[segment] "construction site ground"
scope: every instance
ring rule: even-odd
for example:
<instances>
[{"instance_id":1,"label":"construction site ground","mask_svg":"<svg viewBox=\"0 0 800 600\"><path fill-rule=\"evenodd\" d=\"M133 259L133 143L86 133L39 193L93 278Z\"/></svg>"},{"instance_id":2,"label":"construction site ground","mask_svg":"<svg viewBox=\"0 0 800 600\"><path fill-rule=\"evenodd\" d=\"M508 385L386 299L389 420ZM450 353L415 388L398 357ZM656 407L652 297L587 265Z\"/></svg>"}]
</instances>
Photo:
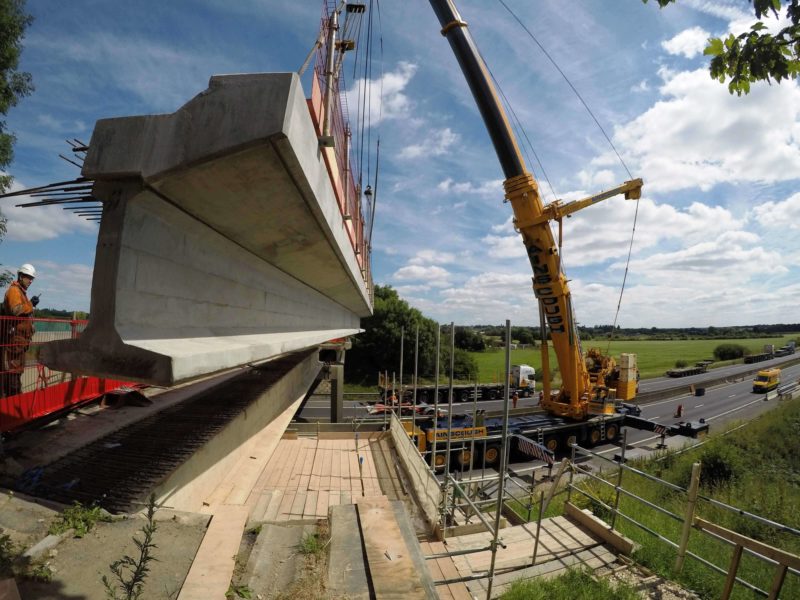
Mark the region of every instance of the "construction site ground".
<instances>
[{"instance_id":1,"label":"construction site ground","mask_svg":"<svg viewBox=\"0 0 800 600\"><path fill-rule=\"evenodd\" d=\"M255 481L240 504L220 504L207 512L191 513L162 508L157 511L156 549L145 584L145 598L196 599L223 598L231 583L257 598L479 598L486 598L487 579L435 585L443 579L487 575L490 552L425 560L425 555L486 546L488 532L449 537L444 544L431 536L396 459L389 433L352 435L332 434L301 436L288 431L257 478L248 473L248 481ZM142 514L116 515L108 522L100 522L81 539L69 533L49 539L47 531L61 508L18 493L6 492L0 499L0 525L20 552L48 539L51 543L29 560L27 570L41 580L19 577L16 582L22 600L47 599L93 600L106 597L102 576L113 579L108 565L126 555L138 556L133 538L146 522ZM645 598L693 598L678 587L635 570L609 546L568 519L559 517L543 521L536 564L530 567L535 531L532 524L504 528L501 535L507 547L499 549L492 597L499 595L512 580L522 577L551 576L582 563L599 572L639 580ZM47 446L57 455L67 451L57 440L90 438L106 428L115 429L157 409L151 406L110 410L85 409L39 435L36 446L10 460L6 470L19 470L41 461ZM321 532L322 551L303 553L304 542Z\"/></svg>"}]
</instances>

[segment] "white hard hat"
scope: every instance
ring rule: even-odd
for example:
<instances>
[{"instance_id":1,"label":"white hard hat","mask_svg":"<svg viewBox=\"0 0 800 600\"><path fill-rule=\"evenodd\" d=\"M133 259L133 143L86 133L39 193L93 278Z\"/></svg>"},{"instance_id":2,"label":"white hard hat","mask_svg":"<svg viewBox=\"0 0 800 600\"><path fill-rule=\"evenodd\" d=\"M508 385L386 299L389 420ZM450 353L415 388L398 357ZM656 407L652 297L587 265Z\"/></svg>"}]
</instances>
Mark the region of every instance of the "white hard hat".
<instances>
[{"instance_id":1,"label":"white hard hat","mask_svg":"<svg viewBox=\"0 0 800 600\"><path fill-rule=\"evenodd\" d=\"M33 265L26 263L19 268L18 273L30 276L30 277L35 278L36 276L36 271Z\"/></svg>"}]
</instances>

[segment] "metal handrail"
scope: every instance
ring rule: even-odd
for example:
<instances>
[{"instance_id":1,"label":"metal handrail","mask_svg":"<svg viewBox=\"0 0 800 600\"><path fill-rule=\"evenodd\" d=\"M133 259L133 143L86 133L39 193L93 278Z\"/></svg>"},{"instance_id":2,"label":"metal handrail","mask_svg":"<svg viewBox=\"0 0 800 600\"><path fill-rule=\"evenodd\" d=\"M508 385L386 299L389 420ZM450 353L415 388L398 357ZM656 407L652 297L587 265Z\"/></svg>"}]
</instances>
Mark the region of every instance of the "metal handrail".
<instances>
[{"instance_id":1,"label":"metal handrail","mask_svg":"<svg viewBox=\"0 0 800 600\"><path fill-rule=\"evenodd\" d=\"M654 509L668 516L677 521L683 521L683 518L633 493L626 490L620 486L618 486L593 474L583 470L576 466L575 468L582 473L607 485L617 491L637 500Z\"/></svg>"},{"instance_id":2,"label":"metal handrail","mask_svg":"<svg viewBox=\"0 0 800 600\"><path fill-rule=\"evenodd\" d=\"M580 488L570 481L567 488L577 492L672 547L679 550L679 545L619 510L610 506L595 496ZM589 477L614 489L618 492L637 500L678 521L683 521L684 519L659 506L652 503L625 489L591 473L573 461L572 467L573 471ZM697 498L706 501L715 506L789 533L800 534L796 529L731 506L717 500L697 494ZM618 464L621 471L628 470L675 491L687 493L686 489L624 464ZM727 571L696 554L686 549L686 554L716 572L728 576ZM769 596L768 592L735 575L735 582L762 596ZM743 551L753 557L774 565L780 563L744 546ZM692 524L693 529L732 546L737 546L733 542L711 532L700 528ZM603 456L572 444L573 452L597 457L607 461L617 463ZM800 571L787 566L787 571L796 576L800 576Z\"/></svg>"}]
</instances>

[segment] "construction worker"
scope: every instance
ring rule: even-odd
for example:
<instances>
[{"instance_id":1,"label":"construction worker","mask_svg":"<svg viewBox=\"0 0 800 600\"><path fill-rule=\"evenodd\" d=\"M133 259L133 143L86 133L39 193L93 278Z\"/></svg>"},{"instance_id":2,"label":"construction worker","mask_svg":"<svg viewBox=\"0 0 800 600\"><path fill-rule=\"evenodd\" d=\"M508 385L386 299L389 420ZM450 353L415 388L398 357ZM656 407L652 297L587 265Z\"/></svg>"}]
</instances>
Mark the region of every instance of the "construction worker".
<instances>
[{"instance_id":1,"label":"construction worker","mask_svg":"<svg viewBox=\"0 0 800 600\"><path fill-rule=\"evenodd\" d=\"M518 404L519 396L518 392L515 391L512 396L512 408L516 409Z\"/></svg>"},{"instance_id":2,"label":"construction worker","mask_svg":"<svg viewBox=\"0 0 800 600\"><path fill-rule=\"evenodd\" d=\"M16 395L22 392L21 378L25 367L25 356L35 332L32 319L34 308L39 304L39 296L28 298L27 291L36 276L35 268L30 264L22 264L17 273L17 280L10 285L6 292L2 306L2 322L0 322L0 346L2 350L2 361L0 365L0 395L4 397Z\"/></svg>"}]
</instances>

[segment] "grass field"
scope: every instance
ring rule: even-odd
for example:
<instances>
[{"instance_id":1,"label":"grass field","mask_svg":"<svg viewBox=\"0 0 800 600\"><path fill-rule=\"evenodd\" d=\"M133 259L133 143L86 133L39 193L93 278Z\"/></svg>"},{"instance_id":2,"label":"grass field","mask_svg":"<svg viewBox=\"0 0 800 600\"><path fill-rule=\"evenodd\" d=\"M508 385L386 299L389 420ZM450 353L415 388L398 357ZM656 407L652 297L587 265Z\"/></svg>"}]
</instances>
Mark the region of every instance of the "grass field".
<instances>
[{"instance_id":1,"label":"grass field","mask_svg":"<svg viewBox=\"0 0 800 600\"><path fill-rule=\"evenodd\" d=\"M692 462L702 463L700 494L797 529L800 525L800 442L797 433L800 422L800 399L782 405L751 424L728 435L716 437L700 448L680 455L667 455L664 460L633 464L638 468L685 488L688 484ZM616 528L643 546L633 556L641 563L665 577L677 580L706 599L719 598L724 578L693 559L687 558L683 572L677 575L673 570L676 551L626 520L618 519ZM698 505L698 516L772 546L796 554L800 553L800 537L701 501ZM686 498L637 475L626 472L623 479L623 488L679 515L684 515ZM620 511L675 542L680 538L681 523L626 496L621 496ZM725 569L731 561L732 548L696 531L691 532L689 550ZM763 590L770 589L775 568L751 556L743 555L738 575ZM613 487L605 486L593 480L586 480L580 484L588 493L613 506ZM788 574L780 598L800 598L800 578ZM573 500L582 507L593 506L596 516L610 521L610 511L573 492ZM755 594L737 585L732 598L755 598ZM610 475L610 480L615 484L616 476Z\"/></svg>"},{"instance_id":2,"label":"grass field","mask_svg":"<svg viewBox=\"0 0 800 600\"><path fill-rule=\"evenodd\" d=\"M620 353L631 353L636 354L641 377L646 378L663 376L666 370L674 367L677 360L685 360L690 366L700 360L713 358L713 351L719 344L726 343L742 344L754 353L762 352L764 344L784 345L789 341L797 338L797 334L789 334L781 336L766 338L711 340L630 341L612 341L610 351L612 356L618 357ZM505 353L504 349L470 352L478 364L480 381L484 383L501 381L504 367ZM536 367L538 373L541 367L541 353L538 349L512 350L511 364L526 364ZM595 340L582 342L584 351L592 347L600 347L605 354L609 342ZM556 366L555 357L551 347L550 352L551 370ZM712 364L712 368L732 363L731 362Z\"/></svg>"}]
</instances>

